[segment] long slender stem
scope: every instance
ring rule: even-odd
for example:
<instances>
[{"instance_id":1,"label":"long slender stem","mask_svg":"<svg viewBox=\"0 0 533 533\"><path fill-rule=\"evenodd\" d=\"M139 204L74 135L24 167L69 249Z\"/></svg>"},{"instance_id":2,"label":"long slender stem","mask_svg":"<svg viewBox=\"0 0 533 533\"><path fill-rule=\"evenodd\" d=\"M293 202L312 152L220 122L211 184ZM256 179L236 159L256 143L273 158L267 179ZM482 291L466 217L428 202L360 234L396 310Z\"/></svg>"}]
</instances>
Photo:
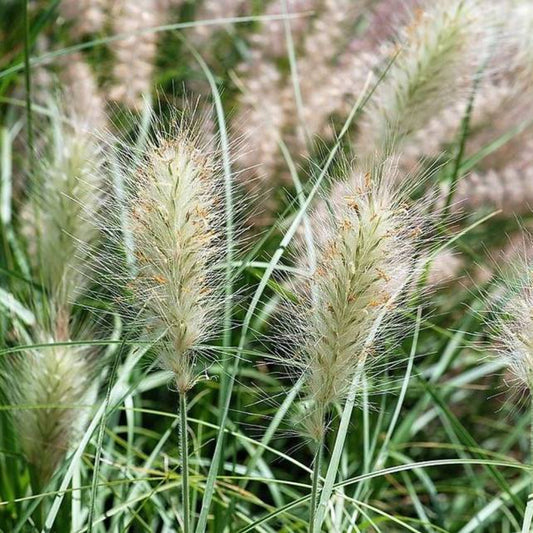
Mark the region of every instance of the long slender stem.
<instances>
[{"instance_id":1,"label":"long slender stem","mask_svg":"<svg viewBox=\"0 0 533 533\"><path fill-rule=\"evenodd\" d=\"M531 424L530 429L530 450L529 465L531 470L530 475L531 479L530 484L530 491L526 508L521 533L527 533L531 531L531 527L533 520L533 395L531 395L532 386L533 382L531 378L530 379L530 400L530 420Z\"/></svg>"},{"instance_id":2,"label":"long slender stem","mask_svg":"<svg viewBox=\"0 0 533 533\"><path fill-rule=\"evenodd\" d=\"M318 502L319 490L319 481L323 457L324 443L324 433L318 442L316 443L317 447L315 454L313 465L312 484L310 505L309 524L309 533L315 533L315 523L314 525L316 511Z\"/></svg>"},{"instance_id":3,"label":"long slender stem","mask_svg":"<svg viewBox=\"0 0 533 533\"><path fill-rule=\"evenodd\" d=\"M183 533L190 533L190 521L189 482L188 447L187 414L187 400L186 393L182 392L180 395L180 404L179 408L180 412L180 419L179 442L182 467L181 469L182 479L182 496L183 518Z\"/></svg>"},{"instance_id":4,"label":"long slender stem","mask_svg":"<svg viewBox=\"0 0 533 533\"><path fill-rule=\"evenodd\" d=\"M533 395L531 395L531 385L530 388L530 402L529 407L530 419L531 425L529 429L529 466L531 469L531 493L533 493Z\"/></svg>"},{"instance_id":5,"label":"long slender stem","mask_svg":"<svg viewBox=\"0 0 533 533\"><path fill-rule=\"evenodd\" d=\"M333 487L337 475L345 440L355 401L356 393L360 383L360 376L356 375L352 381L348 395L345 404L338 429L332 453L330 457L323 488L317 508L314 527L320 531L325 515L329 499L333 491Z\"/></svg>"}]
</instances>

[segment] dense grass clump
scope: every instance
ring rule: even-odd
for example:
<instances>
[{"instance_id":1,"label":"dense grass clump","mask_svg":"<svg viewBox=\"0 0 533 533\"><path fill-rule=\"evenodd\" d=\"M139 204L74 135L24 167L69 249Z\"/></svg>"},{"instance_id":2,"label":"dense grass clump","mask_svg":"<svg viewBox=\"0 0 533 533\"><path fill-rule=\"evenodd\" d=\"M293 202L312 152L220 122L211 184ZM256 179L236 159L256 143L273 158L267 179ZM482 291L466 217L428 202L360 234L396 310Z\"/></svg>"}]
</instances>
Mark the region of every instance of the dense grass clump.
<instances>
[{"instance_id":1,"label":"dense grass clump","mask_svg":"<svg viewBox=\"0 0 533 533\"><path fill-rule=\"evenodd\" d=\"M23 532L377 532L527 532L533 528L532 474L533 456L533 298L532 294L533 122L533 12L529 0L376 0L361 2L346 0L92 0L76 1L7 0L0 4L0 326L0 533Z\"/></svg>"}]
</instances>

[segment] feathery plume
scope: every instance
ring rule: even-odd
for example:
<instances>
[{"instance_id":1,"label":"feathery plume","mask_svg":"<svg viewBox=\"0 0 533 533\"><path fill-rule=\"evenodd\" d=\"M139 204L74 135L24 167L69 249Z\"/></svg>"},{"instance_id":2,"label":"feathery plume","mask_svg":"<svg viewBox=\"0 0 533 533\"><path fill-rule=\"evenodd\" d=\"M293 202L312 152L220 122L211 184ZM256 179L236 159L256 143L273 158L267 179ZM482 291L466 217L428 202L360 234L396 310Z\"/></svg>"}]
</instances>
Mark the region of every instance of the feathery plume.
<instances>
[{"instance_id":1,"label":"feathery plume","mask_svg":"<svg viewBox=\"0 0 533 533\"><path fill-rule=\"evenodd\" d=\"M150 32L141 33L137 32L155 27L162 23L166 10L166 2L155 0L123 0L114 6L113 21L113 32L117 34L129 34L128 37L112 42L112 47L116 60L113 70L114 84L109 93L111 99L120 102L133 109L139 109L142 105L142 96L151 93L152 83L152 78L157 49L157 34Z\"/></svg>"},{"instance_id":2,"label":"feathery plume","mask_svg":"<svg viewBox=\"0 0 533 533\"><path fill-rule=\"evenodd\" d=\"M71 34L75 39L79 39L87 35L96 33L102 30L105 23L106 16L106 12L108 8L108 0L62 0L60 3L60 12L63 17L71 23Z\"/></svg>"},{"instance_id":3,"label":"feathery plume","mask_svg":"<svg viewBox=\"0 0 533 533\"><path fill-rule=\"evenodd\" d=\"M363 153L371 155L375 152L386 153L391 147L422 127L436 114L464 93L469 86L468 80L473 78L476 68L483 56L483 44L487 42L486 35L490 26L479 5L478 0L450 0L430 5L424 10L418 10L414 20L405 28L401 38L399 55L383 82L377 89L373 99L367 107L358 142Z\"/></svg>"},{"instance_id":4,"label":"feathery plume","mask_svg":"<svg viewBox=\"0 0 533 533\"><path fill-rule=\"evenodd\" d=\"M500 18L500 26L498 30L498 46L493 48L487 65L482 74L482 81L474 96L474 106L470 121L470 130L469 141L473 140L475 147L480 148L487 143L487 126L491 131L495 123L509 127L512 121L522 117L527 108L524 104L524 97L529 103L529 94L533 80L532 74L533 70L531 32L533 25L533 11L529 2L503 2L495 7L494 19ZM412 143L420 145L419 154L431 155L446 144L452 142L457 134L466 109L466 102L462 101L453 103L432 119L431 127L420 131ZM483 139L478 141L480 132ZM426 142L430 142L429 150L427 146Z\"/></svg>"},{"instance_id":5,"label":"feathery plume","mask_svg":"<svg viewBox=\"0 0 533 533\"><path fill-rule=\"evenodd\" d=\"M529 390L530 425L530 450L533 450L533 301L533 273L531 259L527 257L532 247L531 236L524 237L524 253L517 265L513 274L505 276L492 299L490 310L492 311L491 316L488 321L490 336L495 354L507 365L507 373L512 377L506 381L513 393ZM533 457L530 453L529 462L532 467ZM531 484L533 488L533 479Z\"/></svg>"},{"instance_id":6,"label":"feathery plume","mask_svg":"<svg viewBox=\"0 0 533 533\"><path fill-rule=\"evenodd\" d=\"M318 441L324 430L324 414L332 403L344 397L355 377L361 375L379 359L373 350L375 340L392 331L394 324L395 308L400 302L400 294L405 291L417 270L417 247L420 240L420 213L414 208L408 207L406 191L396 190L393 185L395 165L389 161L365 175L357 174L337 189L334 196L329 199L332 211L328 219L322 214L319 222L322 234L317 240L317 267L310 281L307 297L299 287L300 299L309 302L300 315L301 347L297 359L304 370L305 380L311 411L304 421L311 435Z\"/></svg>"},{"instance_id":7,"label":"feathery plume","mask_svg":"<svg viewBox=\"0 0 533 533\"><path fill-rule=\"evenodd\" d=\"M386 160L365 174L357 172L347 181L337 186L327 200L329 217L321 206L311 225L320 229L316 244L316 266L307 286L299 283L294 289L300 298L290 311L291 323L298 317L297 351L290 362L301 372L306 398L302 405L302 426L316 444L310 502L309 533L321 530L322 516L318 505L319 484L328 414L334 402L345 399L349 414L370 370L380 361L378 344L399 333L397 306L401 307L423 262L421 211L416 205L408 206L409 190L395 187L396 161ZM327 499L330 495L324 492L319 500Z\"/></svg>"},{"instance_id":8,"label":"feathery plume","mask_svg":"<svg viewBox=\"0 0 533 533\"><path fill-rule=\"evenodd\" d=\"M14 406L13 419L24 455L29 464L34 468L37 491L46 485L83 427L90 407L94 402L97 383L93 380L96 363L96 350L85 347L56 346L42 348L30 349L8 356L0 375L0 382L10 405ZM31 344L52 344L57 342L71 340L63 338L63 334L60 330L54 334L48 328L32 332Z\"/></svg>"},{"instance_id":9,"label":"feathery plume","mask_svg":"<svg viewBox=\"0 0 533 533\"><path fill-rule=\"evenodd\" d=\"M223 223L224 215L220 194L221 176L218 164L213 156L203 151L198 136L181 129L167 134L159 134L149 147L131 200L130 229L134 239L138 264L138 273L129 286L134 297L141 307L147 327L156 338L161 337L158 344L160 365L172 372L179 392L185 394L198 379L199 372L195 364L200 344L213 334L221 299L216 268L224 258L219 229Z\"/></svg>"},{"instance_id":10,"label":"feathery plume","mask_svg":"<svg viewBox=\"0 0 533 533\"><path fill-rule=\"evenodd\" d=\"M205 372L198 364L198 356L202 349L201 344L213 334L220 322L220 307L223 301L220 263L225 259L223 240L219 231L225 215L221 195L221 172L215 157L204 150L199 134L188 131L183 123L178 129L165 133L157 132L155 137L149 144L136 181L128 215L138 263L138 272L128 285L144 319L146 333L154 342L160 366L172 374L179 396L180 427L179 431L182 481L183 531L189 533L190 517L188 461L187 394Z\"/></svg>"},{"instance_id":11,"label":"feathery plume","mask_svg":"<svg viewBox=\"0 0 533 533\"><path fill-rule=\"evenodd\" d=\"M103 184L103 152L94 138L76 122L76 118L66 116L57 108L51 112L51 126L46 136L48 146L42 157L26 204L21 209L21 229L27 240L34 280L43 287L43 293L35 301L36 326L25 331L16 327L16 339L26 344L50 344L49 347L29 349L11 354L2 370L1 382L7 398L14 407L14 424L18 431L23 452L35 471L36 490L46 484L68 450L78 430L83 424L82 407L92 403L96 386L93 373L96 365L98 350L81 346L61 346L57 344L92 337L97 329L91 318L75 316L73 306L88 289L93 249L98 244L100 233L94 221L101 205L101 188Z\"/></svg>"},{"instance_id":12,"label":"feathery plume","mask_svg":"<svg viewBox=\"0 0 533 533\"><path fill-rule=\"evenodd\" d=\"M92 246L99 240L100 232L94 220L102 202L102 189L104 182L104 153L101 145L92 134L82 126L75 115L66 115L57 107L52 113L52 123L47 134L49 141L32 184L32 194L21 210L21 230L27 239L34 275L50 294L56 303L69 307L87 289L91 271Z\"/></svg>"},{"instance_id":13,"label":"feathery plume","mask_svg":"<svg viewBox=\"0 0 533 533\"><path fill-rule=\"evenodd\" d=\"M454 195L453 209L465 212L471 212L481 208L498 208L502 210L502 215L507 217L528 212L533 204L533 188L531 184L531 175L533 166L531 136L533 118L531 114L530 100L532 83L531 36L530 30L533 26L533 11L528 3L518 1L499 6L502 11L501 38L474 96L473 107L469 120L469 129L465 147L465 158L476 154L516 128L517 132L500 147L483 158L471 174L461 179ZM442 150L456 141L466 109L466 102L460 101L448 106L425 127L414 135L403 151L402 164L405 168L416 168L424 159L438 157Z\"/></svg>"},{"instance_id":14,"label":"feathery plume","mask_svg":"<svg viewBox=\"0 0 533 533\"><path fill-rule=\"evenodd\" d=\"M66 98L71 109L71 113L75 118L79 126L89 131L96 130L103 130L106 125L105 101L98 87L96 79L90 67L79 52L68 56L68 60L62 63L62 69L59 74L59 78L64 89L63 91Z\"/></svg>"},{"instance_id":15,"label":"feathery plume","mask_svg":"<svg viewBox=\"0 0 533 533\"><path fill-rule=\"evenodd\" d=\"M234 121L234 127L237 136L244 138L245 142L240 145L241 149L237 155L236 160L241 169L246 169L245 178L252 178L263 174L267 176L275 176L280 164L279 143L281 132L287 120L284 105L280 98L282 90L282 77L275 65L261 60L258 53L255 60L249 62L246 66L246 87L239 100L239 114Z\"/></svg>"}]
</instances>

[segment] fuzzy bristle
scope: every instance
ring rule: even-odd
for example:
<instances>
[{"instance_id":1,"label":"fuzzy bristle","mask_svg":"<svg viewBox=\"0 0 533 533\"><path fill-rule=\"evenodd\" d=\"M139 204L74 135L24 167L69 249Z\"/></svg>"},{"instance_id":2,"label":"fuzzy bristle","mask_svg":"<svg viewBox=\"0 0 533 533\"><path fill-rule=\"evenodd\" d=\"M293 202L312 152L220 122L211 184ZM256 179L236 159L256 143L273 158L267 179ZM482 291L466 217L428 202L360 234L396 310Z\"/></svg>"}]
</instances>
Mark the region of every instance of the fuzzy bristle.
<instances>
[{"instance_id":1,"label":"fuzzy bristle","mask_svg":"<svg viewBox=\"0 0 533 533\"><path fill-rule=\"evenodd\" d=\"M22 208L22 232L26 237L35 274L40 283L47 289L57 303L61 301L63 305L70 305L85 291L90 280L92 248L99 236L99 229L94 219L101 205L104 179L104 155L100 144L94 135L80 126L75 117L67 117L58 110L53 115L53 122L47 134L48 143L31 185L32 191L28 200Z\"/></svg>"},{"instance_id":2,"label":"fuzzy bristle","mask_svg":"<svg viewBox=\"0 0 533 533\"><path fill-rule=\"evenodd\" d=\"M0 373L1 388L13 408L13 418L25 457L34 469L37 488L45 486L70 447L77 432L83 426L82 405L91 405L97 383L93 378L98 350L93 347L63 345L75 339L82 340L97 333L93 318L80 318L75 312L75 306L88 290L92 273L92 255L100 240L100 232L95 220L101 206L105 175L103 154L99 142L79 124L75 117L66 113L57 105L52 106L50 127L43 134L42 143L45 147L31 181L28 198L21 211L21 230L26 239L33 278L42 289L39 297L32 299L37 324L23 332L22 325L15 328L14 336L19 344L35 344L36 348L19 350L7 356Z\"/></svg>"},{"instance_id":3,"label":"fuzzy bristle","mask_svg":"<svg viewBox=\"0 0 533 533\"><path fill-rule=\"evenodd\" d=\"M359 140L359 149L368 154L386 153L426 124L436 114L467 91L470 86L477 67L482 61L485 44L489 41L490 27L477 0L450 0L441 3L428 5L425 9L418 9L412 22L405 28L401 37L398 54L384 81L378 88L366 111Z\"/></svg>"},{"instance_id":4,"label":"fuzzy bristle","mask_svg":"<svg viewBox=\"0 0 533 533\"><path fill-rule=\"evenodd\" d=\"M377 361L378 357L373 348L375 340L389 330L402 292L406 289L417 268L414 258L417 253L417 244L420 240L419 213L408 207L406 195L393 188L394 165L387 163L366 174L356 173L352 178L336 188L329 200L331 211L329 216L322 213L314 226L322 228L318 234L317 266L306 293L301 294L301 300L309 302L300 318L303 347L299 354L300 364L304 368L307 392L313 408L307 422L310 433L318 428L315 413L323 412L334 402L344 397L356 375L360 375Z\"/></svg>"},{"instance_id":5,"label":"fuzzy bristle","mask_svg":"<svg viewBox=\"0 0 533 533\"><path fill-rule=\"evenodd\" d=\"M169 138L160 137L148 149L145 163L131 202L131 232L134 239L139 272L130 286L136 300L142 307L147 330L159 337L159 360L162 367L172 372L180 392L190 389L196 380L195 356L201 342L213 334L217 321L220 299L216 267L224 258L219 231L225 217L219 193L220 173L215 159L201 150L196 140L187 133L179 132Z\"/></svg>"},{"instance_id":6,"label":"fuzzy bristle","mask_svg":"<svg viewBox=\"0 0 533 533\"><path fill-rule=\"evenodd\" d=\"M11 356L0 380L5 381L4 386L9 402L13 407L13 419L19 436L22 450L27 460L33 467L40 487L44 487L61 462L87 417L88 411L94 401L94 382L91 378L94 367L94 350L86 347L53 346L46 348L28 350ZM58 341L45 332L36 333L35 343L52 343Z\"/></svg>"}]
</instances>

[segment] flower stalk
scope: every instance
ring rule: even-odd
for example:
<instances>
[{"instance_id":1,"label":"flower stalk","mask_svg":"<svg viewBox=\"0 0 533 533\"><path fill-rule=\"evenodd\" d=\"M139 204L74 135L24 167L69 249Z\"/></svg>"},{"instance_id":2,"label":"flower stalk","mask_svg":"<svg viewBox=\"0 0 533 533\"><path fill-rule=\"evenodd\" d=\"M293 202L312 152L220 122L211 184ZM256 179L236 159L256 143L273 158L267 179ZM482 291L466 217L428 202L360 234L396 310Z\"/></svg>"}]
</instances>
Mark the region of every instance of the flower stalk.
<instances>
[{"instance_id":1,"label":"flower stalk","mask_svg":"<svg viewBox=\"0 0 533 533\"><path fill-rule=\"evenodd\" d=\"M313 463L312 482L310 505L309 522L309 533L315 533L315 518L319 496L319 480L320 478L324 452L324 433L316 443L316 449Z\"/></svg>"},{"instance_id":2,"label":"flower stalk","mask_svg":"<svg viewBox=\"0 0 533 533\"><path fill-rule=\"evenodd\" d=\"M307 283L301 283L294 289L299 295L298 303L291 310L292 317L299 316L297 331L301 338L297 345L301 347L292 362L303 373L306 396L301 423L305 432L316 444L313 471L309 531L319 531L338 468L338 443L341 451L352 410L360 394L363 377L367 378L380 359L379 343L402 332L396 317L398 308L407 306L407 295L413 285L412 280L419 267L412 257L424 251L421 240L421 211L418 206L409 206L408 191L395 186L396 162L388 160L373 166L370 172L353 171L350 178L334 187L327 201L328 209L321 205L311 218L315 234L317 266ZM327 414L335 403L346 400L344 417L338 432L333 461L329 466L324 488L320 491L319 482L327 424Z\"/></svg>"},{"instance_id":3,"label":"flower stalk","mask_svg":"<svg viewBox=\"0 0 533 533\"><path fill-rule=\"evenodd\" d=\"M191 506L188 455L187 394L200 380L205 379L207 363L202 345L222 327L224 303L222 263L226 260L227 248L222 231L226 217L223 205L223 181L217 158L207 149L199 133L179 122L179 127L172 126L168 131L155 127L156 134L149 142L140 164L142 169L129 173L133 182L130 188L133 192L129 199L128 230L133 238L138 267L134 278L127 283L145 336L153 343L160 367L171 374L179 399L179 442L184 533L189 533L191 526Z\"/></svg>"},{"instance_id":4,"label":"flower stalk","mask_svg":"<svg viewBox=\"0 0 533 533\"><path fill-rule=\"evenodd\" d=\"M188 439L187 416L187 397L186 393L180 393L179 396L180 425L179 434L179 441L181 461L182 496L183 518L183 533L190 533L190 498L189 477L188 454Z\"/></svg>"}]
</instances>

